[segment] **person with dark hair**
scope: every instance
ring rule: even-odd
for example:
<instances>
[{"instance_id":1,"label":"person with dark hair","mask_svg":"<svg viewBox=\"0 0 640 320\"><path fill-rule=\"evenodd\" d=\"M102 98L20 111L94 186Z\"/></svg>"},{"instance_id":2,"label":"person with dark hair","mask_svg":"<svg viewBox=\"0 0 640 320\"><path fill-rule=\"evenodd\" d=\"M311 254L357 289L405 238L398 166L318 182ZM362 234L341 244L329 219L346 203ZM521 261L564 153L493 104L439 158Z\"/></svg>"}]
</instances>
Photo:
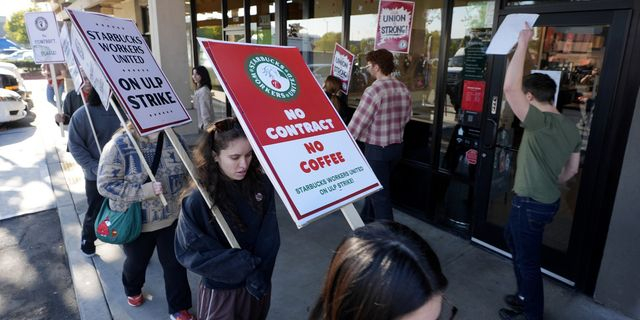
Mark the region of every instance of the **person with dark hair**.
<instances>
[{"instance_id":1,"label":"person with dark hair","mask_svg":"<svg viewBox=\"0 0 640 320\"><path fill-rule=\"evenodd\" d=\"M325 93L340 116L345 124L348 124L348 120L347 99L346 95L342 94L341 88L342 86L342 82L337 76L329 75L325 80L323 87Z\"/></svg>"},{"instance_id":2,"label":"person with dark hair","mask_svg":"<svg viewBox=\"0 0 640 320\"><path fill-rule=\"evenodd\" d=\"M127 126L140 149L147 164L152 167L157 154L158 164L154 175L156 182L150 181L148 173L143 169L142 159L138 156L133 143L124 129L118 130L104 148L99 161L97 183L99 194L109 199L108 204L111 210L125 212L132 203L140 203L142 218L142 231L137 239L122 245L125 256L122 274L122 281L128 304L133 307L140 307L145 301L142 289L146 280L146 269L155 250L163 271L164 285L170 320L191 320L195 318L188 311L192 306L191 293L186 270L177 260L174 248L174 238L180 207L179 198L180 192L187 182L187 172L174 147L164 136L164 132L155 132L142 137L135 129L132 123L128 121ZM158 196L163 194L168 204L165 207Z\"/></svg>"},{"instance_id":3,"label":"person with dark hair","mask_svg":"<svg viewBox=\"0 0 640 320\"><path fill-rule=\"evenodd\" d=\"M410 92L406 86L390 74L394 69L394 57L386 48L369 52L366 56L368 72L376 79L371 86L365 89L359 104L348 127L354 138L364 144L364 155L375 174L382 185L383 189L367 197L361 213L364 223L379 219L393 220L392 206L390 196L390 180L391 172L402 157L404 128L412 116L412 105Z\"/></svg>"},{"instance_id":4,"label":"person with dark hair","mask_svg":"<svg viewBox=\"0 0 640 320\"><path fill-rule=\"evenodd\" d=\"M541 250L544 226L551 222L559 208L561 192L558 184L563 184L578 172L580 157L580 137L574 123L562 115L554 106L555 82L547 75L536 73L523 77L524 62L533 32L527 23L524 28L520 33L516 50L506 72L504 83L505 96L514 113L522 122L524 132L518 153L517 164L514 186L514 196L508 222L505 228L505 236L507 244L512 253L517 285L517 292L506 296L505 301L512 309L503 308L499 312L501 319L518 319L537 320L543 318L544 302L541 269Z\"/></svg>"},{"instance_id":5,"label":"person with dark hair","mask_svg":"<svg viewBox=\"0 0 640 320\"><path fill-rule=\"evenodd\" d=\"M221 229L212 216L211 210L193 182L183 193L182 210L177 227L175 241L177 259L189 270L202 276L198 296L197 318L201 320L222 319L237 319L254 320L266 318L270 304L271 279L280 243L280 239L275 207L274 188L261 170L257 160L254 156L250 144L237 119L227 118L216 122L203 133L193 152L193 158L199 181L206 189L227 222L241 249L231 247Z\"/></svg>"},{"instance_id":6,"label":"person with dark hair","mask_svg":"<svg viewBox=\"0 0 640 320\"><path fill-rule=\"evenodd\" d=\"M197 124L199 130L203 130L209 126L209 124L213 122L213 108L211 94L212 85L209 73L204 66L198 66L192 69L192 79L196 87L196 90L193 97L193 105L197 112Z\"/></svg>"},{"instance_id":7,"label":"person with dark hair","mask_svg":"<svg viewBox=\"0 0 640 320\"><path fill-rule=\"evenodd\" d=\"M76 162L83 168L85 180L85 191L88 207L86 211L82 226L81 245L81 251L87 256L93 256L96 251L95 243L96 237L94 226L95 220L104 199L98 192L96 183L101 150L120 126L120 122L113 109L105 110L96 91L86 80L82 90L88 92L87 105L80 108L72 115L69 127L69 139L68 148ZM99 145L96 144L96 138L90 124L89 119L91 120Z\"/></svg>"},{"instance_id":8,"label":"person with dark hair","mask_svg":"<svg viewBox=\"0 0 640 320\"><path fill-rule=\"evenodd\" d=\"M411 320L415 319L426 320L436 320L440 314L444 291L448 282L442 271L438 257L426 241L408 227L393 221L378 221L357 229L339 245L331 261L321 294L310 315L310 320L390 320L394 319Z\"/></svg>"}]
</instances>

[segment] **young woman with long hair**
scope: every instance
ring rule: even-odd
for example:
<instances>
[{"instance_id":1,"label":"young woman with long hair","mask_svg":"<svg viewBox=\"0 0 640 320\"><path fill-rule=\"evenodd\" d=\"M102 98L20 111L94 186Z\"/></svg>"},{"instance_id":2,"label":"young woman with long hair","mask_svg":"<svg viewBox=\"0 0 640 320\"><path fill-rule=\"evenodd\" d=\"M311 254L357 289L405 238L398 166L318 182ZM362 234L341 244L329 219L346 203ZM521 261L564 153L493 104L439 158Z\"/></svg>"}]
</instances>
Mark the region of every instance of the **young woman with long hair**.
<instances>
[{"instance_id":1,"label":"young woman with long hair","mask_svg":"<svg viewBox=\"0 0 640 320\"><path fill-rule=\"evenodd\" d=\"M202 276L198 297L197 317L201 320L220 319L265 319L269 309L270 301L271 278L280 243L273 187L261 170L245 134L236 118L226 118L215 123L203 133L192 155L199 179L226 219L241 248L236 250L230 246L199 191L193 184L185 190L175 241L177 259L188 269Z\"/></svg>"},{"instance_id":2,"label":"young woman with long hair","mask_svg":"<svg viewBox=\"0 0 640 320\"><path fill-rule=\"evenodd\" d=\"M323 290L309 318L315 320L436 320L440 314L443 292L447 285L447 280L442 272L438 258L426 241L409 228L396 222L387 221L370 223L356 230L339 245L329 266Z\"/></svg>"}]
</instances>

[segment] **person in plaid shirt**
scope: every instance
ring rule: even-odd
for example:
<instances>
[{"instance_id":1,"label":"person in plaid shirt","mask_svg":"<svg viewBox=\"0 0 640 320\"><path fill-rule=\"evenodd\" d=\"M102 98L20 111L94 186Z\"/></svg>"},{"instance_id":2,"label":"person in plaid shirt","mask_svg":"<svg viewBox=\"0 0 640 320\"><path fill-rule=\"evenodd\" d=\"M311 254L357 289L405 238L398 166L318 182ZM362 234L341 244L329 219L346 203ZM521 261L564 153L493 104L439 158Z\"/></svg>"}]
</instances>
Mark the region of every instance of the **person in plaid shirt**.
<instances>
[{"instance_id":1,"label":"person in plaid shirt","mask_svg":"<svg viewBox=\"0 0 640 320\"><path fill-rule=\"evenodd\" d=\"M364 155L383 187L382 190L366 198L361 215L365 223L383 219L388 220L393 220L392 207L390 196L390 178L391 172L402 156L404 127L412 115L412 108L410 92L404 84L390 75L395 68L393 55L385 48L367 53L366 58L368 72L376 79L371 86L366 89L348 127L354 138L364 144Z\"/></svg>"}]
</instances>

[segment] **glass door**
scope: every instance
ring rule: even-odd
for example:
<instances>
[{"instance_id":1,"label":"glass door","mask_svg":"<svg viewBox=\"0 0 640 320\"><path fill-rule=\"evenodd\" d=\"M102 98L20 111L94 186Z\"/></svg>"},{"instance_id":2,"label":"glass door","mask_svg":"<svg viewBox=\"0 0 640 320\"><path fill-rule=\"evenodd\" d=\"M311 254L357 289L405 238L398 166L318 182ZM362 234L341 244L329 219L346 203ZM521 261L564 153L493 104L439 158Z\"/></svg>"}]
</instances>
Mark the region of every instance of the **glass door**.
<instances>
[{"instance_id":1,"label":"glass door","mask_svg":"<svg viewBox=\"0 0 640 320\"><path fill-rule=\"evenodd\" d=\"M598 173L588 170L590 161L596 161L600 146L589 143L599 140L597 136L607 134L597 130L605 127L609 108L612 104L624 40L613 35L625 33L626 25L614 22L615 12L609 12L541 15L534 29L534 37L530 43L528 60L525 64L525 74L536 72L548 73L560 83L556 98L556 108L576 125L582 138L581 161L579 173L561 188L562 194L560 208L553 221L546 227L543 242L543 271L570 285L574 285L579 250L576 235L583 231L575 221L587 216L588 208L584 204L592 195L582 191L585 178ZM480 171L475 191L479 196L475 204L476 220L473 236L474 241L508 256L503 236L503 230L509 216L515 172L518 165L516 161L523 130L507 103L502 98L503 77L509 57L494 56L491 71L492 76L490 94L485 105L485 115L481 135Z\"/></svg>"}]
</instances>

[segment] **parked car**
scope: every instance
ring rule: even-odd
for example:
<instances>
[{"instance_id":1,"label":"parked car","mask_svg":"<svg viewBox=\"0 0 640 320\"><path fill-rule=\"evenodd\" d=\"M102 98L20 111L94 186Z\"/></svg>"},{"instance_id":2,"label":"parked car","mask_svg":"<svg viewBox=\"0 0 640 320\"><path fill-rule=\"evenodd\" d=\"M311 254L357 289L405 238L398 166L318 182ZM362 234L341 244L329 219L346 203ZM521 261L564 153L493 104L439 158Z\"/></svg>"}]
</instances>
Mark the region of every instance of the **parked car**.
<instances>
[{"instance_id":1,"label":"parked car","mask_svg":"<svg viewBox=\"0 0 640 320\"><path fill-rule=\"evenodd\" d=\"M22 100L21 96L17 93L11 90L4 89L0 89L0 123L15 121L25 118L28 112L25 109L25 104Z\"/></svg>"},{"instance_id":2,"label":"parked car","mask_svg":"<svg viewBox=\"0 0 640 320\"><path fill-rule=\"evenodd\" d=\"M0 62L0 88L13 91L17 93L21 96L21 99L25 106L25 109L28 110L33 107L33 103L31 99L31 92L26 89L24 82L19 72L19 69L14 65L7 63Z\"/></svg>"},{"instance_id":3,"label":"parked car","mask_svg":"<svg viewBox=\"0 0 640 320\"><path fill-rule=\"evenodd\" d=\"M3 60L11 62L22 61L33 61L33 51L31 50L19 50L5 57Z\"/></svg>"}]
</instances>

